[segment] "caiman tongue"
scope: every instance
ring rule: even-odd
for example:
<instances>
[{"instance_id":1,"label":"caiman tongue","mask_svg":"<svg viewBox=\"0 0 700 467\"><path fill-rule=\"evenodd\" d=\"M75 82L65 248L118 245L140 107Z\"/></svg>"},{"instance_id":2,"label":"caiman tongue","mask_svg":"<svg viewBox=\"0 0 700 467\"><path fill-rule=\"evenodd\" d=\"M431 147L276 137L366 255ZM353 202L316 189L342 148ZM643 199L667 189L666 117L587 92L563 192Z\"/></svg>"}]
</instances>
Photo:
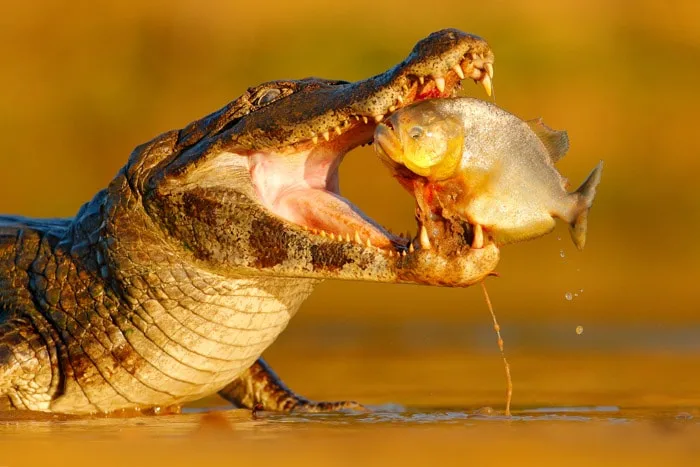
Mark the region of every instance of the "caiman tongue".
<instances>
[{"instance_id":1,"label":"caiman tongue","mask_svg":"<svg viewBox=\"0 0 700 467\"><path fill-rule=\"evenodd\" d=\"M286 218L292 222L320 232L325 235L349 241L353 240L359 243L360 239L367 239L367 243L384 248L391 246L390 233L364 214L346 199L337 194L322 190L314 189L300 189L294 191L286 192L277 199L277 212L285 214Z\"/></svg>"},{"instance_id":2,"label":"caiman tongue","mask_svg":"<svg viewBox=\"0 0 700 467\"><path fill-rule=\"evenodd\" d=\"M371 127L365 127L360 131L350 132L328 143L314 145L309 149L281 156L272 152L256 154L250 157L251 165L251 176L261 198L277 215L314 233L340 239L359 241L381 247L391 247L393 236L376 222L365 215L355 205L340 195L338 179L338 168L348 149L371 141L372 134Z\"/></svg>"}]
</instances>

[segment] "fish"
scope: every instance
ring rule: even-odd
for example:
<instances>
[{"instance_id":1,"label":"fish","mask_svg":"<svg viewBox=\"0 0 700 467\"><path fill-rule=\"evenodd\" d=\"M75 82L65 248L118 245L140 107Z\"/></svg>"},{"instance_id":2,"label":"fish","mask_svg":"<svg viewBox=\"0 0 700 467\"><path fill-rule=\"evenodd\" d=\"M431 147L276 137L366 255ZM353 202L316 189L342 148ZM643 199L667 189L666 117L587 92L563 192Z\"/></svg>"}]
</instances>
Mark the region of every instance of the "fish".
<instances>
[{"instance_id":1,"label":"fish","mask_svg":"<svg viewBox=\"0 0 700 467\"><path fill-rule=\"evenodd\" d=\"M407 189L412 190L419 185L438 201L440 212L456 215L473 226L475 238L486 234L498 244L518 242L542 236L552 231L558 218L568 223L572 241L580 251L585 247L589 214L600 181L603 164L602 159L576 191L568 192L568 181L554 166L570 149L567 132L550 129L541 119L525 121L494 104L473 98L456 98L423 100L398 110L376 128L374 139L375 152Z\"/></svg>"}]
</instances>

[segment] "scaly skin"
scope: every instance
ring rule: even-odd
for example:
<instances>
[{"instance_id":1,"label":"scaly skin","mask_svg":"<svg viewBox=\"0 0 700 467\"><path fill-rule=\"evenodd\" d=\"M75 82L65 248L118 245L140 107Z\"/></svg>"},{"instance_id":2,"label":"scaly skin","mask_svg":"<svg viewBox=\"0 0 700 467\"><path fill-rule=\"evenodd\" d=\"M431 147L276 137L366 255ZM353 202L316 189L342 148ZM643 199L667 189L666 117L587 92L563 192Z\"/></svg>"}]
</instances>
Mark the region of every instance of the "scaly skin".
<instances>
[{"instance_id":1,"label":"scaly skin","mask_svg":"<svg viewBox=\"0 0 700 467\"><path fill-rule=\"evenodd\" d=\"M386 245L375 246L323 234L280 218L263 204L253 162L262 152L277 160L302 151L341 155L359 144L369 143L376 125L373 118L418 99L451 95L460 80L452 67L461 65L466 76L484 80L484 64L494 59L483 39L446 29L420 41L405 61L381 75L354 83L311 79L265 83L250 90L224 108L178 131L167 132L134 150L128 162L106 189L100 192L71 219L40 220L0 216L0 409L19 409L82 414L176 406L217 392L239 406L285 411L296 410L317 411L360 407L354 403L313 403L290 392L259 357L283 329L317 283L327 278L467 286L480 280L495 268L499 252L493 242L478 250L470 248L470 226L430 216L442 228L429 232L432 245L408 249L409 240L385 234Z\"/></svg>"}]
</instances>

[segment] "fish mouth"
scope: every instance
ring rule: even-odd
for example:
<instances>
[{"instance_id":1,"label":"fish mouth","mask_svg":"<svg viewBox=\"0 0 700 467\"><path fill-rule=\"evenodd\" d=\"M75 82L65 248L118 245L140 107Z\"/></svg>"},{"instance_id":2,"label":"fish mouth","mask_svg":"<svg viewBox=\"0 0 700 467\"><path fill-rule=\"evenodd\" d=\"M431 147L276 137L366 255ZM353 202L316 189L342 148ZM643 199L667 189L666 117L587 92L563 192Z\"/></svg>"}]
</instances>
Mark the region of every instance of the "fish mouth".
<instances>
[{"instance_id":1,"label":"fish mouth","mask_svg":"<svg viewBox=\"0 0 700 467\"><path fill-rule=\"evenodd\" d=\"M383 86L381 90L358 101L336 108L337 118L325 127L306 125L314 130L290 144L247 152L249 173L259 200L265 208L294 226L303 229L306 235L373 248L389 255L405 256L421 250L430 250L441 255L464 253L465 248L482 248L485 241L482 234L468 222L447 216L426 197L427 188L416 185L411 191L417 200L416 218L418 225L416 236L396 235L364 213L349 200L341 196L338 171L345 155L354 148L372 143L377 126L388 119L394 112L412 103L428 99L455 97L464 79L471 79L483 86L487 94L491 95L493 72L493 54L481 48L435 64L425 73L401 73ZM368 105L381 99L383 106ZM361 87L364 82L345 85Z\"/></svg>"},{"instance_id":2,"label":"fish mouth","mask_svg":"<svg viewBox=\"0 0 700 467\"><path fill-rule=\"evenodd\" d=\"M408 244L410 253L416 248L429 249L435 244L445 254L455 254L466 248L477 251L494 242L482 226L454 212L452 208L458 200L462 200L470 192L459 179L446 182L441 180L436 181L416 173L401 163L403 153L402 144L392 118L379 125L375 133L374 148L380 159L389 169L395 179L415 198L416 206L417 236Z\"/></svg>"}]
</instances>

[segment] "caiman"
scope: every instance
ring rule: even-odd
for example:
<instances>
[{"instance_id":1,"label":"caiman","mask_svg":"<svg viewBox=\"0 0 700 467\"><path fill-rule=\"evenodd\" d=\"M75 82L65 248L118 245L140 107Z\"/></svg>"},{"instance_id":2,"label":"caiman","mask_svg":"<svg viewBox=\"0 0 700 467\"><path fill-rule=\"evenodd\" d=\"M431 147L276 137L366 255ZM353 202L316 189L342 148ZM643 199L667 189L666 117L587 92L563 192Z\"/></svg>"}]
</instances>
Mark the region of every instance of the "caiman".
<instances>
[{"instance_id":1,"label":"caiman","mask_svg":"<svg viewBox=\"0 0 700 467\"><path fill-rule=\"evenodd\" d=\"M441 30L418 42L405 60L380 75L353 83L312 78L268 82L252 88L223 108L181 129L167 132L136 148L113 180L70 219L35 219L0 215L0 411L17 409L74 414L85 414L175 407L217 392L237 406L276 411L324 411L361 408L356 402L312 402L290 391L260 357L317 285L325 279L464 286L478 282L494 270L500 254L492 242L472 250L471 225L442 218L445 228L432 239L419 224L420 242L394 235L339 195L338 167L348 150L371 142L376 125L395 110L420 99L452 96L464 78L481 82L490 93L494 56L484 39L455 30Z\"/></svg>"}]
</instances>

